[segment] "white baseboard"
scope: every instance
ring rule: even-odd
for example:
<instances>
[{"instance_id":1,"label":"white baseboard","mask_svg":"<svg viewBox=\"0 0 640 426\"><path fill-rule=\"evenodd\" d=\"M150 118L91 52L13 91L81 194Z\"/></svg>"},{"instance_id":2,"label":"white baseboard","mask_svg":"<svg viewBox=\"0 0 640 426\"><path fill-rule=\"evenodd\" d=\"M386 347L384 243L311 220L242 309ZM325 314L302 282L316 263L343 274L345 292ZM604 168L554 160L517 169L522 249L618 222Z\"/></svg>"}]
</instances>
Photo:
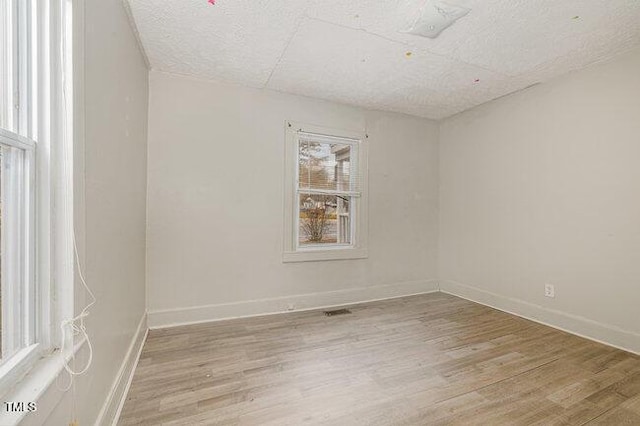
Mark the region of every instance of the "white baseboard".
<instances>
[{"instance_id":1,"label":"white baseboard","mask_svg":"<svg viewBox=\"0 0 640 426\"><path fill-rule=\"evenodd\" d=\"M95 426L99 426L116 425L126 398L148 331L147 322L147 314L145 313L142 317L123 361L105 402L95 422Z\"/></svg>"},{"instance_id":2,"label":"white baseboard","mask_svg":"<svg viewBox=\"0 0 640 426\"><path fill-rule=\"evenodd\" d=\"M583 317L566 313L517 299L493 293L451 280L439 280L440 291L491 307L533 321L582 337L640 355L640 334L614 326L602 323Z\"/></svg>"},{"instance_id":3,"label":"white baseboard","mask_svg":"<svg viewBox=\"0 0 640 426\"><path fill-rule=\"evenodd\" d=\"M388 285L358 288L327 292L297 295L221 304L161 310L149 311L148 316L149 329L152 329L242 317L246 317L290 312L289 307L294 306L293 311L299 311L366 302L432 292L438 291L437 279L410 281Z\"/></svg>"}]
</instances>

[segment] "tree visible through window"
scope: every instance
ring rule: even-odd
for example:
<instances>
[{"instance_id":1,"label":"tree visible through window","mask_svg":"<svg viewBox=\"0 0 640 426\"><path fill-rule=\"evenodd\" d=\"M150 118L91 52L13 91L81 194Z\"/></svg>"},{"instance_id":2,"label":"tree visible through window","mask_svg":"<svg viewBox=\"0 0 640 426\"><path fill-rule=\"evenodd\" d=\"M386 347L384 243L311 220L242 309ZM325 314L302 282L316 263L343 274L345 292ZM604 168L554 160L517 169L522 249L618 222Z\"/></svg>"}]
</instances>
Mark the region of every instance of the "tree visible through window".
<instances>
[{"instance_id":1,"label":"tree visible through window","mask_svg":"<svg viewBox=\"0 0 640 426\"><path fill-rule=\"evenodd\" d=\"M299 246L313 246L334 244L345 245L351 245L353 235L352 198L358 195L354 191L357 182L352 171L352 159L357 148L354 144L322 142L315 141L311 138L300 138L298 144L298 209L299 213L298 242Z\"/></svg>"},{"instance_id":2,"label":"tree visible through window","mask_svg":"<svg viewBox=\"0 0 640 426\"><path fill-rule=\"evenodd\" d=\"M312 125L287 122L285 130L285 177L283 262L325 261L347 259L362 259L368 257L367 175L368 143L366 133L356 130L342 130Z\"/></svg>"}]
</instances>

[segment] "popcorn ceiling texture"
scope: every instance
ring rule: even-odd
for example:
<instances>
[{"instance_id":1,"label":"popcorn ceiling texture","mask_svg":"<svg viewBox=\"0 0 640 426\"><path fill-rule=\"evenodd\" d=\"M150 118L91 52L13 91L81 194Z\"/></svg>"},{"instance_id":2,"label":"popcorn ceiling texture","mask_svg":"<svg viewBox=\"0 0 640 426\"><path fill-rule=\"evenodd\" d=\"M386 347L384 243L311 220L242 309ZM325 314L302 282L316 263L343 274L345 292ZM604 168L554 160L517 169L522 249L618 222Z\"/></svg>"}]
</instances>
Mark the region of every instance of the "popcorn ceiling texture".
<instances>
[{"instance_id":1,"label":"popcorn ceiling texture","mask_svg":"<svg viewBox=\"0 0 640 426\"><path fill-rule=\"evenodd\" d=\"M640 0L451 0L452 4L468 7L472 11L433 40L399 32L409 15L417 10L422 0L217 0L213 6L204 0L128 0L152 69L309 96L376 109L400 112L435 119L444 118L495 98L596 62L603 61L640 46Z\"/></svg>"}]
</instances>

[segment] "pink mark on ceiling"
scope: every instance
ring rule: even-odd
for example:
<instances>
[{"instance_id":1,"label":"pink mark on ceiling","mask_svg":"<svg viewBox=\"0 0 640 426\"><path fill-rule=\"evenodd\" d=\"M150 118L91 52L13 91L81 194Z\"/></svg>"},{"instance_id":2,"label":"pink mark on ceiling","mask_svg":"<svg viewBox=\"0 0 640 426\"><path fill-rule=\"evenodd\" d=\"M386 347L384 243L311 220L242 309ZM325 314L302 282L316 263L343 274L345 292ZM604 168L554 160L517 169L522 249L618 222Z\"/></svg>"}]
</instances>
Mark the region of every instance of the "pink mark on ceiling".
<instances>
[{"instance_id":1,"label":"pink mark on ceiling","mask_svg":"<svg viewBox=\"0 0 640 426\"><path fill-rule=\"evenodd\" d=\"M215 5L215 0L208 0L208 3L212 5Z\"/></svg>"}]
</instances>

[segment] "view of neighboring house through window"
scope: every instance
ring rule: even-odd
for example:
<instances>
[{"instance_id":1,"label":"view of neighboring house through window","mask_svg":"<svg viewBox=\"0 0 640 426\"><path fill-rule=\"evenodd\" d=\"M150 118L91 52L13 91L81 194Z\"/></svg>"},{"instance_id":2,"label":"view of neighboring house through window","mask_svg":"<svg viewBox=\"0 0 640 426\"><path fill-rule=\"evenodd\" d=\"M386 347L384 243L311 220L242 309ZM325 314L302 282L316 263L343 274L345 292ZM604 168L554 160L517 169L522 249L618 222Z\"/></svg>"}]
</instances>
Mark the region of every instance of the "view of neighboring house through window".
<instances>
[{"instance_id":1,"label":"view of neighboring house through window","mask_svg":"<svg viewBox=\"0 0 640 426\"><path fill-rule=\"evenodd\" d=\"M342 130L313 125L285 122L285 176L283 262L322 261L344 259L361 259L368 257L367 238L367 186L368 141L364 132L356 130Z\"/></svg>"},{"instance_id":2,"label":"view of neighboring house through window","mask_svg":"<svg viewBox=\"0 0 640 426\"><path fill-rule=\"evenodd\" d=\"M303 247L312 247L336 245L352 245L354 236L353 198L359 195L356 190L357 182L353 159L357 157L357 144L335 138L336 142L311 135L302 135L298 141L298 187L297 191L298 215L298 246Z\"/></svg>"}]
</instances>

